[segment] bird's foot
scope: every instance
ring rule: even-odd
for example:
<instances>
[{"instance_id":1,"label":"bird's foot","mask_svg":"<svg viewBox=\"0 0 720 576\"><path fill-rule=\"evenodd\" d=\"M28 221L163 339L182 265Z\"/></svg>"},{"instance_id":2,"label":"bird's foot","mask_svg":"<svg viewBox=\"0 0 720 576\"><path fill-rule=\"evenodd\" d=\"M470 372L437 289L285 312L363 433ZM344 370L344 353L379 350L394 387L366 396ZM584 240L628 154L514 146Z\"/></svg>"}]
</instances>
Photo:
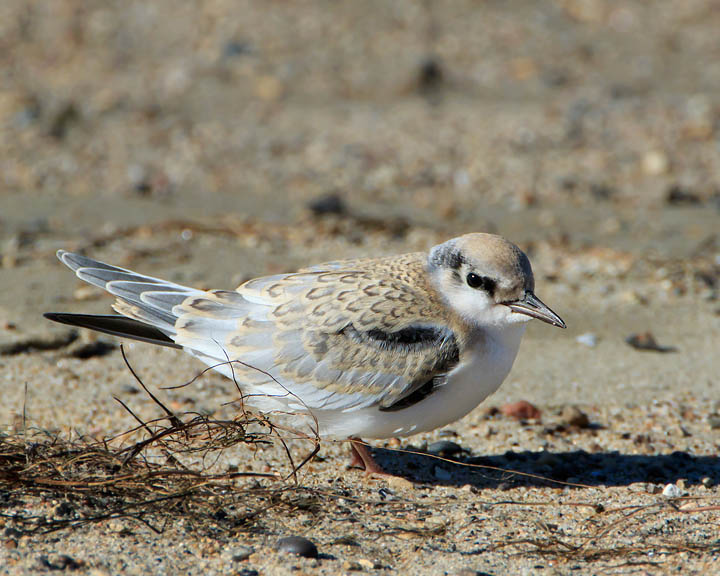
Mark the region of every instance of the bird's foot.
<instances>
[{"instance_id":1,"label":"bird's foot","mask_svg":"<svg viewBox=\"0 0 720 576\"><path fill-rule=\"evenodd\" d=\"M394 476L383 469L373 458L369 447L365 442L358 438L350 438L350 444L352 452L352 460L350 464L350 468L359 468L365 471L365 475Z\"/></svg>"}]
</instances>

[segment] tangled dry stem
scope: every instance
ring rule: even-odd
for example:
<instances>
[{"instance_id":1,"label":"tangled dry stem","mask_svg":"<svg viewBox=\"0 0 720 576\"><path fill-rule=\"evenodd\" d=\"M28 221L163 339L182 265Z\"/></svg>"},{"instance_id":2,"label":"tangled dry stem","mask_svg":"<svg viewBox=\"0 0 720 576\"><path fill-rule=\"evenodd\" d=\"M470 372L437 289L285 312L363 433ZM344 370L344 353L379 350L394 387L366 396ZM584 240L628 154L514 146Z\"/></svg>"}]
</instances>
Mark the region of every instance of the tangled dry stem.
<instances>
[{"instance_id":1,"label":"tangled dry stem","mask_svg":"<svg viewBox=\"0 0 720 576\"><path fill-rule=\"evenodd\" d=\"M229 420L220 420L204 414L189 412L176 414L148 389L129 363L123 349L123 357L128 368L149 397L163 412L163 416L147 421L138 417L124 401L116 399L138 424L121 434L100 440L85 437L65 438L56 433L24 427L18 434L0 436L0 494L5 508L26 496L39 496L46 500L72 501L77 511L69 518L53 518L0 512L0 516L11 520L19 534L44 533L117 518L134 518L157 532L172 518L184 518L192 523L227 528L248 527L255 518L282 501L281 494L297 485L297 471L319 451L319 438L312 438L315 447L299 464L295 464L285 438L289 430L278 427L263 415L252 413L242 405L237 416ZM276 471L240 471L231 466L219 473L216 465L223 450L242 444L255 450L262 445L271 445L279 441L284 448L290 468L289 475ZM228 516L222 509L241 501L244 513L234 515L232 526L218 520ZM265 484L245 482L241 487L237 481L250 478L270 480ZM309 437L296 431L294 437ZM127 438L141 437L128 444Z\"/></svg>"}]
</instances>

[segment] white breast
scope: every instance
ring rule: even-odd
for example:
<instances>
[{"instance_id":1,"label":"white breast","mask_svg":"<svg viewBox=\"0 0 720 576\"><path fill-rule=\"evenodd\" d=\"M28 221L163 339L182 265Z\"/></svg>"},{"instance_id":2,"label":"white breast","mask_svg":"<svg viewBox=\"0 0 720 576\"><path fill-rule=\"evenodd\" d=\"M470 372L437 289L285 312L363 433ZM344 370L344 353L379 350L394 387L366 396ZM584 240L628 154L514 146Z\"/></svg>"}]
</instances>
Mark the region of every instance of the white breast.
<instances>
[{"instance_id":1,"label":"white breast","mask_svg":"<svg viewBox=\"0 0 720 576\"><path fill-rule=\"evenodd\" d=\"M521 323L499 328L484 329L475 336L463 352L460 363L448 376L447 382L426 398L404 409L384 412L373 407L345 413L330 411L316 412L321 436L344 438L353 436L367 438L384 438L410 435L432 430L458 420L467 414L498 388L507 376L516 357L526 324Z\"/></svg>"}]
</instances>

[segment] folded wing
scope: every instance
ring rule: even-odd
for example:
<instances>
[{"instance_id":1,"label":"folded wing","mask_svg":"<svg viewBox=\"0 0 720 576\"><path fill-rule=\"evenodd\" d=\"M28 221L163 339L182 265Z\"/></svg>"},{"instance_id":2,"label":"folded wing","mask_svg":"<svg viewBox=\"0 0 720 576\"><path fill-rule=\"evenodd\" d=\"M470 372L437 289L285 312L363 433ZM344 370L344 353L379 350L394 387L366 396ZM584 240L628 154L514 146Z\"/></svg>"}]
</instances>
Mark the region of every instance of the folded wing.
<instances>
[{"instance_id":1,"label":"folded wing","mask_svg":"<svg viewBox=\"0 0 720 576\"><path fill-rule=\"evenodd\" d=\"M308 408L347 411L372 406L391 410L443 384L444 377L459 362L458 343L445 318L437 314L442 308L416 281L424 276L422 255L376 261L358 260L318 266L295 273L264 277L247 282L234 291L202 291L101 263L83 256L62 251L57 256L82 279L106 290L117 297L114 307L122 315L150 328L105 320L95 324L83 314L75 324L114 333L166 345L177 344L227 376L235 378L250 399L257 396L260 407L295 410Z\"/></svg>"}]
</instances>

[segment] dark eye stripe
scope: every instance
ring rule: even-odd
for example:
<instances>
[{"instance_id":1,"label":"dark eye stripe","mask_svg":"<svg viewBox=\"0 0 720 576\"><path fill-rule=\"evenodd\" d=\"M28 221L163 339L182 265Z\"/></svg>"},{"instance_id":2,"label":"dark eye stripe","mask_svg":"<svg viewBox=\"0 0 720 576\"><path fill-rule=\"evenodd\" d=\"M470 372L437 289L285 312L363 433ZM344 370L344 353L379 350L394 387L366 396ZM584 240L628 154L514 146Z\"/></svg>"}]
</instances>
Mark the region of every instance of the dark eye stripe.
<instances>
[{"instance_id":1,"label":"dark eye stripe","mask_svg":"<svg viewBox=\"0 0 720 576\"><path fill-rule=\"evenodd\" d=\"M490 294L494 293L496 287L496 283L493 279L486 276L481 276L472 272L467 275L466 280L467 284L472 288L477 289L482 289Z\"/></svg>"}]
</instances>

